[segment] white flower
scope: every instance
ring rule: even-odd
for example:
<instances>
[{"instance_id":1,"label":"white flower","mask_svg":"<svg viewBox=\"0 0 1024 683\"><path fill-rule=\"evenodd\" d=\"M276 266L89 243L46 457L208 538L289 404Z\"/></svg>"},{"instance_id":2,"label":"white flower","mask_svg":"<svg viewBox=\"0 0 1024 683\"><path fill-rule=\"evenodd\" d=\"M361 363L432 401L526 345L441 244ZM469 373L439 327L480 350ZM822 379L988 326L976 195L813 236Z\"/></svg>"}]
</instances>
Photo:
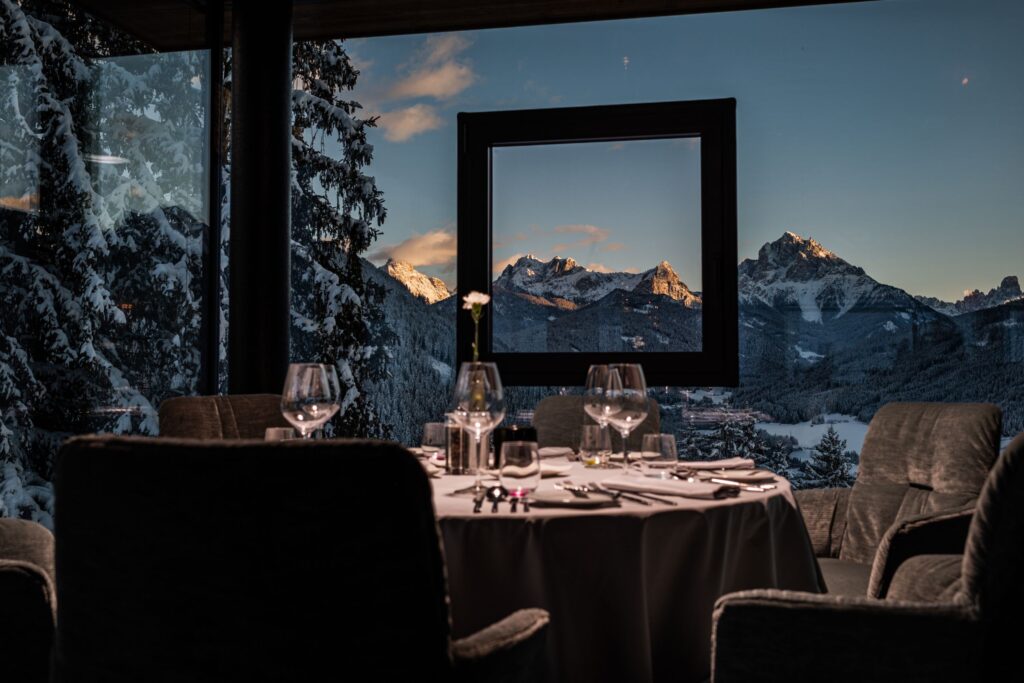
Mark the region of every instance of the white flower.
<instances>
[{"instance_id":1,"label":"white flower","mask_svg":"<svg viewBox=\"0 0 1024 683\"><path fill-rule=\"evenodd\" d=\"M470 293L463 297L463 309L470 310L472 309L474 305L485 305L490 302L490 296L481 292L471 291Z\"/></svg>"}]
</instances>

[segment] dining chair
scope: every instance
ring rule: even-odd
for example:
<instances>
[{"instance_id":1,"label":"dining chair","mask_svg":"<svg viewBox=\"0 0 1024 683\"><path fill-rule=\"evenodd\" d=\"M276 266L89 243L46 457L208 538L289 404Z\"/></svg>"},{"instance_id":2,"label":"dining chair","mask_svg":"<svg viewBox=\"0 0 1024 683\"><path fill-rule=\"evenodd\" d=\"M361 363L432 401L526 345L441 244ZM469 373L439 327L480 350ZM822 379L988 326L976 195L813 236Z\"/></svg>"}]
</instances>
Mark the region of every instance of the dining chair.
<instances>
[{"instance_id":1,"label":"dining chair","mask_svg":"<svg viewBox=\"0 0 1024 683\"><path fill-rule=\"evenodd\" d=\"M713 682L720 683L787 680L844 682L849 681L1003 681L1019 679L1018 632L1020 615L1024 608L1024 448L1024 432L1005 448L986 480L975 509L960 513L970 523L966 546L960 553L918 555L898 566L886 599L825 595L773 590L756 590L727 594L716 602L713 619Z\"/></svg>"},{"instance_id":2,"label":"dining chair","mask_svg":"<svg viewBox=\"0 0 1024 683\"><path fill-rule=\"evenodd\" d=\"M978 403L887 403L877 411L868 428L861 452L857 477L851 489L812 489L795 492L830 594L884 597L893 574L902 562L915 555L962 552L967 537L970 515L979 494L998 452L1001 432L1001 412L998 406Z\"/></svg>"},{"instance_id":3,"label":"dining chair","mask_svg":"<svg viewBox=\"0 0 1024 683\"><path fill-rule=\"evenodd\" d=\"M281 396L277 394L236 394L230 395L174 397L163 401L158 408L160 437L214 439L263 438L267 427L291 427L280 411Z\"/></svg>"},{"instance_id":4,"label":"dining chair","mask_svg":"<svg viewBox=\"0 0 1024 683\"><path fill-rule=\"evenodd\" d=\"M58 609L54 681L97 682L157 681L468 680L518 680L538 654L549 615L543 610L525 608L469 637L452 640L445 570L427 475L412 455L396 444L367 441L316 441L196 440L137 437L85 436L66 441L57 458L55 525Z\"/></svg>"},{"instance_id":5,"label":"dining chair","mask_svg":"<svg viewBox=\"0 0 1024 683\"><path fill-rule=\"evenodd\" d=\"M583 424L597 424L583 411L583 395L556 395L546 397L539 402L534 411L533 422L538 434L538 443L540 447L552 446L579 448ZM630 450L641 450L643 434L660 433L660 407L655 399L648 398L648 416L630 434L628 441ZM613 438L613 447L618 450L619 439L617 432Z\"/></svg>"},{"instance_id":6,"label":"dining chair","mask_svg":"<svg viewBox=\"0 0 1024 683\"><path fill-rule=\"evenodd\" d=\"M43 526L31 521L13 518L0 518L0 680L30 683L47 683L50 672L50 651L53 640L56 611L54 575L54 543L52 534Z\"/></svg>"}]
</instances>

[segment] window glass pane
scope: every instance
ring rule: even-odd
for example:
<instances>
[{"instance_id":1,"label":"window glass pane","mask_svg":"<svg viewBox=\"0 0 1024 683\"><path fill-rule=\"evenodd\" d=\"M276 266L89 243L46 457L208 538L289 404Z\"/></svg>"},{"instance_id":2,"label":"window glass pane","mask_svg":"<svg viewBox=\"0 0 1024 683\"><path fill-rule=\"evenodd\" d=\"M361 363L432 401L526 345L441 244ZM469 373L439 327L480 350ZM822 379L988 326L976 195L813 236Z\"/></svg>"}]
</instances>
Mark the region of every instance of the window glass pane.
<instances>
[{"instance_id":1,"label":"window glass pane","mask_svg":"<svg viewBox=\"0 0 1024 683\"><path fill-rule=\"evenodd\" d=\"M0 255L0 439L0 514L52 521L50 486L54 454L62 438L81 432L158 433L156 409L163 398L196 392L199 373L202 256L207 222L206 173L207 52L152 53L112 28L65 4L23 2L0 5Z\"/></svg>"},{"instance_id":2,"label":"window glass pane","mask_svg":"<svg viewBox=\"0 0 1024 683\"><path fill-rule=\"evenodd\" d=\"M493 347L495 352L692 352L701 350L701 254L700 137L670 139L495 147L492 151Z\"/></svg>"},{"instance_id":3,"label":"window glass pane","mask_svg":"<svg viewBox=\"0 0 1024 683\"><path fill-rule=\"evenodd\" d=\"M439 418L450 394L453 357L453 300L456 211L456 112L736 97L737 117L741 375L740 387L656 387L664 430L674 431L687 458L749 452L804 485L850 481L869 420L880 405L893 400L992 401L1004 408L1004 436L1024 430L1024 304L1018 280L1024 249L1023 169L1024 49L1016 29L1024 23L1024 5L997 0L909 0L897 3L859 3L346 41L361 73L354 97L380 118L367 140L375 146L372 173L389 209L380 237L365 253L388 288L383 310L398 339L388 366L390 381L370 390L398 439L415 444L422 421ZM496 211L529 212L572 184L560 178L516 196L496 185ZM514 388L509 412L527 415L541 395L570 388ZM542 248L510 246L520 227L509 225L495 241L494 262ZM591 219L545 219L548 227L583 223L609 229L606 214ZM533 163L523 181L550 179L546 164ZM690 289L699 289L674 256L665 256ZM631 202L637 221L645 219L646 205ZM819 445L818 461L825 469L809 467ZM831 426L839 439L824 439Z\"/></svg>"}]
</instances>

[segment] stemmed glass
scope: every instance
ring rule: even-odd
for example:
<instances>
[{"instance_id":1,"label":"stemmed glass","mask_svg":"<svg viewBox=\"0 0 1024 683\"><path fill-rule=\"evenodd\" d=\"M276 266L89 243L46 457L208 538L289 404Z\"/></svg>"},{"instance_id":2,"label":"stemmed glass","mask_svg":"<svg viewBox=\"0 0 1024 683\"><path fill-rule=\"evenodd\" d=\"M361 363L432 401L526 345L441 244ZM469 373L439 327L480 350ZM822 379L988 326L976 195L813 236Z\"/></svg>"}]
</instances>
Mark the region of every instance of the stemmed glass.
<instances>
[{"instance_id":1,"label":"stemmed glass","mask_svg":"<svg viewBox=\"0 0 1024 683\"><path fill-rule=\"evenodd\" d=\"M647 389L642 367L638 364L609 364L605 389L605 400L610 404L608 422L621 434L623 441L623 461L624 473L630 473L629 455L627 439L630 432L646 419L648 412Z\"/></svg>"},{"instance_id":2,"label":"stemmed glass","mask_svg":"<svg viewBox=\"0 0 1024 683\"><path fill-rule=\"evenodd\" d=\"M281 400L281 411L286 420L294 426L302 438L310 438L313 432L327 422L340 408L339 398L340 386L334 364L329 365L314 363L293 363L289 365Z\"/></svg>"},{"instance_id":3,"label":"stemmed glass","mask_svg":"<svg viewBox=\"0 0 1024 683\"><path fill-rule=\"evenodd\" d=\"M594 364L588 370L584 394L584 410L599 426L602 432L601 443L611 443L607 435L610 415L617 406L610 403L607 399L607 387L609 379L609 366L604 364Z\"/></svg>"},{"instance_id":4,"label":"stemmed glass","mask_svg":"<svg viewBox=\"0 0 1024 683\"><path fill-rule=\"evenodd\" d=\"M452 419L475 438L476 452L480 455L483 438L499 425L504 417L506 408L504 394L497 366L492 362L463 362L455 386L451 414ZM482 491L481 478L482 461L475 464L476 477L473 492Z\"/></svg>"}]
</instances>

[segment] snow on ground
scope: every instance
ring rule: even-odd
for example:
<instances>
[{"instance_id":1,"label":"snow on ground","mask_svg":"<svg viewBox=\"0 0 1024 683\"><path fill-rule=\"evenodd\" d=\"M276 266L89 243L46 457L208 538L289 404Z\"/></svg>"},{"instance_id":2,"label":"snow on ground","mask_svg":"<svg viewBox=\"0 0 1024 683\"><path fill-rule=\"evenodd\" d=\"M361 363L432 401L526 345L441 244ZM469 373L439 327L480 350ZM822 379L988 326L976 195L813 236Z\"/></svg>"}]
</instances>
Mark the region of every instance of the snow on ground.
<instances>
[{"instance_id":1,"label":"snow on ground","mask_svg":"<svg viewBox=\"0 0 1024 683\"><path fill-rule=\"evenodd\" d=\"M453 370L451 366L441 361L431 357L430 362L432 367L440 376L442 380L447 381L451 380L453 375Z\"/></svg>"},{"instance_id":2,"label":"snow on ground","mask_svg":"<svg viewBox=\"0 0 1024 683\"><path fill-rule=\"evenodd\" d=\"M828 414L824 416L825 422L821 424L813 424L809 422L790 424L763 422L757 423L755 427L766 430L769 434L790 436L795 437L801 449L793 452L793 457L800 459L806 459L810 457L810 449L817 445L830 426L834 427L841 438L847 441L846 449L860 453L868 425L859 421L853 416L834 414Z\"/></svg>"},{"instance_id":3,"label":"snow on ground","mask_svg":"<svg viewBox=\"0 0 1024 683\"><path fill-rule=\"evenodd\" d=\"M794 347L797 352L802 359L810 361L815 362L824 358L825 356L821 354L808 350L802 349L800 345L795 345Z\"/></svg>"}]
</instances>

